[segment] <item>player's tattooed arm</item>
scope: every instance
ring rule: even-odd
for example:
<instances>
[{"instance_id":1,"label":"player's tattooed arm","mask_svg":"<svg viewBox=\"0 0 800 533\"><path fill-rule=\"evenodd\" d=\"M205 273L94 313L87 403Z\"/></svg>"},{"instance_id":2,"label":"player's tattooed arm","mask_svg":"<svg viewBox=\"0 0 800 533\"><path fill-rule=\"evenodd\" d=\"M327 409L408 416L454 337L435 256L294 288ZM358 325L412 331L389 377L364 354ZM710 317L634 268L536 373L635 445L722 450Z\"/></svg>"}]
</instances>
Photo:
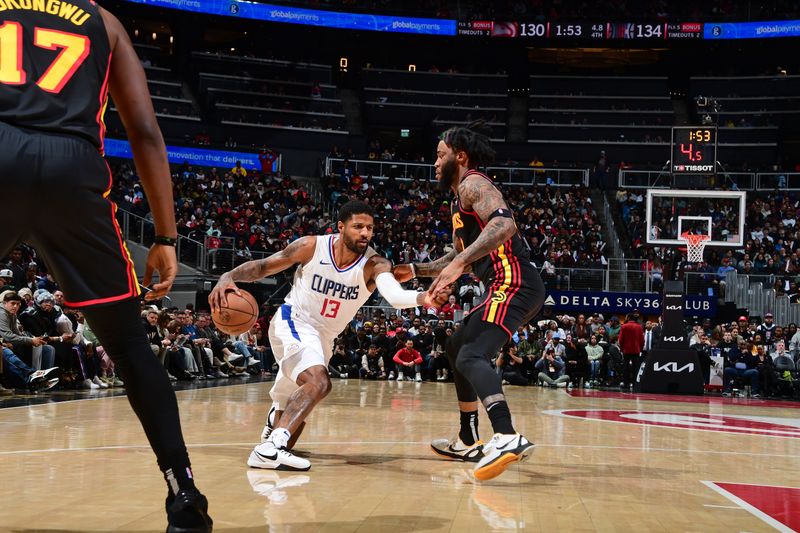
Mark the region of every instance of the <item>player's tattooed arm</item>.
<instances>
[{"instance_id":1,"label":"player's tattooed arm","mask_svg":"<svg viewBox=\"0 0 800 533\"><path fill-rule=\"evenodd\" d=\"M282 250L264 259L249 261L222 275L209 296L209 301L212 311L227 305L226 292L231 290L241 295L235 282L252 282L285 270L297 264L306 264L313 256L316 244L316 238L312 236L306 236L294 241Z\"/></svg>"},{"instance_id":2,"label":"player's tattooed arm","mask_svg":"<svg viewBox=\"0 0 800 533\"><path fill-rule=\"evenodd\" d=\"M488 220L496 210L508 208L500 192L487 180L478 176L468 176L459 186L458 192L461 205L476 212L481 220L487 221L476 240L462 251L458 253L438 275L429 288L429 292L434 296L443 291L463 274L468 266L497 249L518 231L512 218L500 216Z\"/></svg>"},{"instance_id":3,"label":"player's tattooed arm","mask_svg":"<svg viewBox=\"0 0 800 533\"><path fill-rule=\"evenodd\" d=\"M455 257L454 260L469 265L496 250L502 244L508 240L518 231L513 218L498 216L489 221L489 217L498 209L509 209L499 190L484 178L477 176L469 176L459 186L459 198L463 206L476 212L482 221L488 221L475 241Z\"/></svg>"},{"instance_id":4,"label":"player's tattooed arm","mask_svg":"<svg viewBox=\"0 0 800 533\"><path fill-rule=\"evenodd\" d=\"M413 265L414 271L417 277L436 277L456 256L458 252L454 249L445 255L433 261L424 263L414 263Z\"/></svg>"},{"instance_id":5,"label":"player's tattooed arm","mask_svg":"<svg viewBox=\"0 0 800 533\"><path fill-rule=\"evenodd\" d=\"M235 268L229 273L233 282L239 281L252 282L281 272L297 264L305 264L313 257L316 241L315 236L306 236L293 241L282 250L262 259L249 261Z\"/></svg>"}]
</instances>

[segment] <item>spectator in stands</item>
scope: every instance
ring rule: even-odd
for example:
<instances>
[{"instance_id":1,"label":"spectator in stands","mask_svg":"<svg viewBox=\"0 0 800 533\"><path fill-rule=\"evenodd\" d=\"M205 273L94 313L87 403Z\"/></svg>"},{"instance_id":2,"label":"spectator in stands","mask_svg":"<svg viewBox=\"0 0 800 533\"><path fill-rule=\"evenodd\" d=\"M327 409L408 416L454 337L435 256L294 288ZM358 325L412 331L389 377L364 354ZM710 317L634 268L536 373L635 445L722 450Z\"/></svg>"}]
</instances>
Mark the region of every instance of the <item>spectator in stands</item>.
<instances>
[{"instance_id":1,"label":"spectator in stands","mask_svg":"<svg viewBox=\"0 0 800 533\"><path fill-rule=\"evenodd\" d=\"M604 353L603 347L598 344L596 335L591 335L589 342L585 349L588 358L590 371L590 382L593 386L599 383L600 375L600 371L602 360Z\"/></svg>"},{"instance_id":2,"label":"spectator in stands","mask_svg":"<svg viewBox=\"0 0 800 533\"><path fill-rule=\"evenodd\" d=\"M24 388L32 392L45 391L51 389L58 384L59 380L58 376L60 371L59 367L54 367L43 370L35 370L27 365L12 352L8 343L2 343L2 368L3 376L11 387L18 388ZM6 391L3 395L10 395Z\"/></svg>"},{"instance_id":3,"label":"spectator in stands","mask_svg":"<svg viewBox=\"0 0 800 533\"><path fill-rule=\"evenodd\" d=\"M578 383L587 378L589 374L588 367L589 366L586 348L588 344L583 340L577 340L573 338L571 334L567 334L565 341L565 355L564 359L565 367L565 373L569 375L572 383Z\"/></svg>"},{"instance_id":4,"label":"spectator in stands","mask_svg":"<svg viewBox=\"0 0 800 533\"><path fill-rule=\"evenodd\" d=\"M11 270L7 268L3 268L5 269L0 269L0 292L7 290L17 290L13 283L13 274Z\"/></svg>"},{"instance_id":5,"label":"spectator in stands","mask_svg":"<svg viewBox=\"0 0 800 533\"><path fill-rule=\"evenodd\" d=\"M757 357L752 353L753 345L742 342L736 350L731 350L725 360L725 367L723 372L724 378L724 389L723 396L729 397L731 394L733 378L742 378L750 384L752 396L758 398L759 373L757 369L758 364Z\"/></svg>"},{"instance_id":6,"label":"spectator in stands","mask_svg":"<svg viewBox=\"0 0 800 533\"><path fill-rule=\"evenodd\" d=\"M508 343L502 350L495 361L496 368L501 375L503 382L513 385L525 386L528 385L528 380L521 374L521 368L524 362L523 358L518 355L518 347L512 343Z\"/></svg>"},{"instance_id":7,"label":"spectator in stands","mask_svg":"<svg viewBox=\"0 0 800 533\"><path fill-rule=\"evenodd\" d=\"M235 165L230 171L233 175L241 178L245 178L247 175L247 171L242 166L241 161L236 161Z\"/></svg>"},{"instance_id":8,"label":"spectator in stands","mask_svg":"<svg viewBox=\"0 0 800 533\"><path fill-rule=\"evenodd\" d=\"M774 317L771 312L767 312L764 316L764 322L757 327L757 332L761 334L763 342L771 344L773 341L775 330L777 326L774 322Z\"/></svg>"},{"instance_id":9,"label":"spectator in stands","mask_svg":"<svg viewBox=\"0 0 800 533\"><path fill-rule=\"evenodd\" d=\"M383 360L379 353L377 344L370 344L370 345L366 353L362 356L361 367L359 371L361 379L385 379L386 377Z\"/></svg>"},{"instance_id":10,"label":"spectator in stands","mask_svg":"<svg viewBox=\"0 0 800 533\"><path fill-rule=\"evenodd\" d=\"M536 362L535 367L538 372L537 382L542 386L547 385L551 387L556 387L561 383L566 383L570 380L569 376L563 373L565 365L562 359L556 355L552 347L546 348L543 356Z\"/></svg>"},{"instance_id":11,"label":"spectator in stands","mask_svg":"<svg viewBox=\"0 0 800 533\"><path fill-rule=\"evenodd\" d=\"M775 369L773 359L767 352L764 346L762 345L756 347L757 350L755 363L759 378L759 390L765 397L773 397L777 392L777 377L775 373Z\"/></svg>"},{"instance_id":12,"label":"spectator in stands","mask_svg":"<svg viewBox=\"0 0 800 533\"><path fill-rule=\"evenodd\" d=\"M586 316L582 313L577 316L576 322L573 328L572 332L573 336L579 339L589 340L591 332L586 320Z\"/></svg>"},{"instance_id":13,"label":"spectator in stands","mask_svg":"<svg viewBox=\"0 0 800 533\"><path fill-rule=\"evenodd\" d=\"M12 351L31 363L30 366L37 370L55 366L55 349L47 343L47 339L41 336L34 337L26 333L19 322L18 315L23 301L16 292L7 291L3 294L2 309L0 313L0 337L4 342L9 344Z\"/></svg>"},{"instance_id":14,"label":"spectator in stands","mask_svg":"<svg viewBox=\"0 0 800 533\"><path fill-rule=\"evenodd\" d=\"M334 346L332 355L328 365L329 374L333 377L338 377L341 379L347 379L354 370L351 356L346 349L344 342L340 341L337 341Z\"/></svg>"},{"instance_id":15,"label":"spectator in stands","mask_svg":"<svg viewBox=\"0 0 800 533\"><path fill-rule=\"evenodd\" d=\"M698 342L692 346L697 354L700 365L701 372L704 379L704 383L708 384L710 379L710 370L712 362L711 358L712 352L712 347L710 339L708 335L704 333L702 333Z\"/></svg>"},{"instance_id":16,"label":"spectator in stands","mask_svg":"<svg viewBox=\"0 0 800 533\"><path fill-rule=\"evenodd\" d=\"M448 298L448 302L441 308L441 312L444 313L446 320L453 320L455 311L461 311L462 307L458 304L455 295L451 294Z\"/></svg>"},{"instance_id":17,"label":"spectator in stands","mask_svg":"<svg viewBox=\"0 0 800 533\"><path fill-rule=\"evenodd\" d=\"M421 366L423 359L419 351L415 349L413 340L405 340L404 346L396 352L393 359L398 368L397 381L403 381L405 374L409 375L409 381L413 372L415 375L415 381L422 382L421 370Z\"/></svg>"},{"instance_id":18,"label":"spectator in stands","mask_svg":"<svg viewBox=\"0 0 800 533\"><path fill-rule=\"evenodd\" d=\"M563 331L557 328L555 321L550 321L550 328L546 334L545 339L546 340L544 349L545 353L549 348L552 348L556 356L563 360L565 351L565 348L562 342L561 342L564 336Z\"/></svg>"},{"instance_id":19,"label":"spectator in stands","mask_svg":"<svg viewBox=\"0 0 800 533\"><path fill-rule=\"evenodd\" d=\"M24 250L18 246L12 250L9 256L9 261L5 267L12 272L12 280L11 284L17 289L24 287L27 278L26 274L27 270L23 263L23 258Z\"/></svg>"},{"instance_id":20,"label":"spectator in stands","mask_svg":"<svg viewBox=\"0 0 800 533\"><path fill-rule=\"evenodd\" d=\"M619 336L619 345L624 358L622 382L620 384L621 389L627 386L632 387L640 365L640 355L642 351L644 343L644 331L635 318L635 314L631 313L626 318L625 324L621 326Z\"/></svg>"}]
</instances>

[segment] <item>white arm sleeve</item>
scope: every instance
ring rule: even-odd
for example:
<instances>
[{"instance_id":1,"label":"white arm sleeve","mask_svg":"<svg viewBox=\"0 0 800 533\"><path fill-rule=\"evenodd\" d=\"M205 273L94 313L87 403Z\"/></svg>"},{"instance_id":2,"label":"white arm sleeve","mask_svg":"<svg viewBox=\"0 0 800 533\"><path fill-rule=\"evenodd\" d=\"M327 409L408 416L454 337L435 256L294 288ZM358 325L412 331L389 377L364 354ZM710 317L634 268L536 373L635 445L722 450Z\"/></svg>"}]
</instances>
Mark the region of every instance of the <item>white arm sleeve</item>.
<instances>
[{"instance_id":1,"label":"white arm sleeve","mask_svg":"<svg viewBox=\"0 0 800 533\"><path fill-rule=\"evenodd\" d=\"M419 293L416 291L403 289L392 273L388 272L382 272L376 278L376 285L379 292L387 301L393 307L399 309L417 307L417 297Z\"/></svg>"}]
</instances>

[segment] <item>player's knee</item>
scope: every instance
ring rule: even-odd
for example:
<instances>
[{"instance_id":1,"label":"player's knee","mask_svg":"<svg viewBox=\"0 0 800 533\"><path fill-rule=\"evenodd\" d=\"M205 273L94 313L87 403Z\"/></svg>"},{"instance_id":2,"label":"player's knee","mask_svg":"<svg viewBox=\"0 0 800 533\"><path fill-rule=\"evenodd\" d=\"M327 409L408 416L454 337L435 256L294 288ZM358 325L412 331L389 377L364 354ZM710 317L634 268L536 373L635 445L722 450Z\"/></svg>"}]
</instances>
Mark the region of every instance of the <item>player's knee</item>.
<instances>
[{"instance_id":1,"label":"player's knee","mask_svg":"<svg viewBox=\"0 0 800 533\"><path fill-rule=\"evenodd\" d=\"M455 367L462 375L469 376L471 371L483 356L476 348L470 345L464 345L459 351L455 363Z\"/></svg>"},{"instance_id":2,"label":"player's knee","mask_svg":"<svg viewBox=\"0 0 800 533\"><path fill-rule=\"evenodd\" d=\"M298 379L298 385L308 385L311 394L317 399L321 399L328 395L332 387L332 385L326 368L322 366L314 366L301 373Z\"/></svg>"}]
</instances>

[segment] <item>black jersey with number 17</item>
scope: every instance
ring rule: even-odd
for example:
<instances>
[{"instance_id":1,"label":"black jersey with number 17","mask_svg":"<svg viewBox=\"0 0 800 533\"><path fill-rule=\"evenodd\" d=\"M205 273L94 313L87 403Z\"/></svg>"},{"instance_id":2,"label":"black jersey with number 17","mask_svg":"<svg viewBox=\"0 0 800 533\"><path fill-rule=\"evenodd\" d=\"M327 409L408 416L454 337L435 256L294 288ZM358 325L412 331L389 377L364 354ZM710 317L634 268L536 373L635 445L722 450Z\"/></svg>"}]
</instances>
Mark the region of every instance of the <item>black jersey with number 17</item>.
<instances>
[{"instance_id":1,"label":"black jersey with number 17","mask_svg":"<svg viewBox=\"0 0 800 533\"><path fill-rule=\"evenodd\" d=\"M97 4L92 0L0 0L0 121L20 127L46 132L79 136L90 141L102 152L105 129L103 117L107 101L108 76L111 54L107 32Z\"/></svg>"}]
</instances>

